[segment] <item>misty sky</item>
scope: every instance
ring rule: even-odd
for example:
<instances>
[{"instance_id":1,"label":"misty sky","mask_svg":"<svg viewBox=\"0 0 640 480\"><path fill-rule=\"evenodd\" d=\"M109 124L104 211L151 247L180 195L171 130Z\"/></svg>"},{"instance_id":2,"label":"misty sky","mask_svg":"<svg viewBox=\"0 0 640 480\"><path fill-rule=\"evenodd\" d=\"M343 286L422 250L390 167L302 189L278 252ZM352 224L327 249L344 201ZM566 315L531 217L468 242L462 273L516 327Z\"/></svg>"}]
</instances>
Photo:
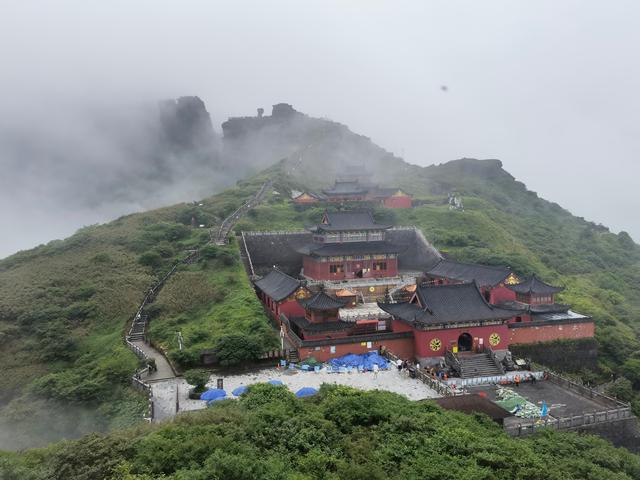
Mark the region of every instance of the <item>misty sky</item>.
<instances>
[{"instance_id":1,"label":"misty sky","mask_svg":"<svg viewBox=\"0 0 640 480\"><path fill-rule=\"evenodd\" d=\"M640 3L636 1L410 1L274 1L234 2L90 1L86 0L46 2L0 0L0 129L28 125L39 131L55 126L73 136L84 130L59 119L69 117L68 109L198 94L206 103L216 127L229 116L254 114L256 108L284 101L309 114L338 120L411 162L424 165L462 157L500 158L506 169L544 197L570 209L574 213L640 238L640 195L638 185L640 142L640 27ZM83 205L48 205L43 184L23 185L24 199L0 190L0 256L69 233L81 225L105 220L113 211L97 212ZM28 157L19 162L0 157L0 185L10 185L16 172L29 171ZM29 203L30 188L38 200Z\"/></svg>"}]
</instances>

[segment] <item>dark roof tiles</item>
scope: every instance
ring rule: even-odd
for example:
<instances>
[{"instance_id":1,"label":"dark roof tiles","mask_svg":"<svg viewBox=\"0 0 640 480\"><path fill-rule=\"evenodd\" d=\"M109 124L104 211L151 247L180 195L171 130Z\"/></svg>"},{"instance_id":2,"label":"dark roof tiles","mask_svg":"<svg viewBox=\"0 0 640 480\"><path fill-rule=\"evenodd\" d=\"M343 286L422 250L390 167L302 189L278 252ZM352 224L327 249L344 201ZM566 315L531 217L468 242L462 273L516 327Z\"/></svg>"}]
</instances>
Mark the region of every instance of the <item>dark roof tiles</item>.
<instances>
[{"instance_id":1,"label":"dark roof tiles","mask_svg":"<svg viewBox=\"0 0 640 480\"><path fill-rule=\"evenodd\" d=\"M539 280L535 275L527 280L518 284L507 286L509 288L517 293L526 294L531 294L548 295L557 293L565 289L561 287L556 287Z\"/></svg>"},{"instance_id":2,"label":"dark roof tiles","mask_svg":"<svg viewBox=\"0 0 640 480\"><path fill-rule=\"evenodd\" d=\"M409 323L426 326L433 325L507 319L514 316L514 312L487 304L476 283L465 283L461 284L434 286L420 286L415 290L420 304L398 303L379 303L380 308L395 316Z\"/></svg>"},{"instance_id":3,"label":"dark roof tiles","mask_svg":"<svg viewBox=\"0 0 640 480\"><path fill-rule=\"evenodd\" d=\"M296 291L300 287L301 283L300 281L276 269L272 269L269 273L259 280L255 281L255 286L275 301L280 301L288 297Z\"/></svg>"},{"instance_id":4,"label":"dark roof tiles","mask_svg":"<svg viewBox=\"0 0 640 480\"><path fill-rule=\"evenodd\" d=\"M462 263L444 259L425 273L431 276L450 279L463 282L471 282L476 281L481 287L494 286L504 281L512 272L508 267L500 267Z\"/></svg>"},{"instance_id":5,"label":"dark roof tiles","mask_svg":"<svg viewBox=\"0 0 640 480\"><path fill-rule=\"evenodd\" d=\"M344 330L354 327L354 323L339 321L332 321L317 323L311 322L303 317L292 317L288 320L304 331L309 333L332 332Z\"/></svg>"},{"instance_id":6,"label":"dark roof tiles","mask_svg":"<svg viewBox=\"0 0 640 480\"><path fill-rule=\"evenodd\" d=\"M370 242L356 242L334 243L321 244L313 243L299 249L298 252L303 254L323 257L327 256L346 255L374 254L393 253L399 253L403 248L389 242L383 241L372 241Z\"/></svg>"},{"instance_id":7,"label":"dark roof tiles","mask_svg":"<svg viewBox=\"0 0 640 480\"><path fill-rule=\"evenodd\" d=\"M298 303L306 309L315 310L335 310L344 307L346 302L337 299L327 294L323 291L321 291L308 298L304 299L299 299Z\"/></svg>"},{"instance_id":8,"label":"dark roof tiles","mask_svg":"<svg viewBox=\"0 0 640 480\"><path fill-rule=\"evenodd\" d=\"M389 229L390 225L381 225L376 223L370 211L346 211L342 212L326 212L323 216L322 222L315 227L319 230L332 231L374 230Z\"/></svg>"}]
</instances>

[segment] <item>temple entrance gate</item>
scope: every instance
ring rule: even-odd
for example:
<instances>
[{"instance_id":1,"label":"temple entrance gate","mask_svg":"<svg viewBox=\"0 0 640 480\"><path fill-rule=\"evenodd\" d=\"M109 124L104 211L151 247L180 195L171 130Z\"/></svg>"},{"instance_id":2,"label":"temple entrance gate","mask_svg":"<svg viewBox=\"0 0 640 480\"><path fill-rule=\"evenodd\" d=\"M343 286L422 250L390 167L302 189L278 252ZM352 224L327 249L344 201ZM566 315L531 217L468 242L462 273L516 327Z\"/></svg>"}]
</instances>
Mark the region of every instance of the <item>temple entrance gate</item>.
<instances>
[{"instance_id":1,"label":"temple entrance gate","mask_svg":"<svg viewBox=\"0 0 640 480\"><path fill-rule=\"evenodd\" d=\"M471 351L473 346L473 338L470 334L465 332L461 334L458 338L458 351L460 352Z\"/></svg>"}]
</instances>

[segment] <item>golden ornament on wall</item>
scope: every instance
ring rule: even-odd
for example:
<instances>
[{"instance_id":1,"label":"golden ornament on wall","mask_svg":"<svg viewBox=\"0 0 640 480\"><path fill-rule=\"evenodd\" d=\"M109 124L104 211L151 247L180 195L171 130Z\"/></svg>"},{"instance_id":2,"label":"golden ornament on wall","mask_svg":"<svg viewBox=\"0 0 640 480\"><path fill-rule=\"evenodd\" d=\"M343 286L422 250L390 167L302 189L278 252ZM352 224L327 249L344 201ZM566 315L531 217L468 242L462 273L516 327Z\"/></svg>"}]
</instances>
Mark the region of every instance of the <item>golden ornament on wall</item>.
<instances>
[{"instance_id":1,"label":"golden ornament on wall","mask_svg":"<svg viewBox=\"0 0 640 480\"><path fill-rule=\"evenodd\" d=\"M430 341L430 349L433 351L437 351L441 349L442 345L441 339L435 338Z\"/></svg>"},{"instance_id":2,"label":"golden ornament on wall","mask_svg":"<svg viewBox=\"0 0 640 480\"><path fill-rule=\"evenodd\" d=\"M489 337L489 342L491 346L495 346L499 344L501 340L501 339L500 335L496 333L492 333Z\"/></svg>"},{"instance_id":3,"label":"golden ornament on wall","mask_svg":"<svg viewBox=\"0 0 640 480\"><path fill-rule=\"evenodd\" d=\"M371 292L375 292L375 287L371 286L370 288L369 286L369 291Z\"/></svg>"}]
</instances>

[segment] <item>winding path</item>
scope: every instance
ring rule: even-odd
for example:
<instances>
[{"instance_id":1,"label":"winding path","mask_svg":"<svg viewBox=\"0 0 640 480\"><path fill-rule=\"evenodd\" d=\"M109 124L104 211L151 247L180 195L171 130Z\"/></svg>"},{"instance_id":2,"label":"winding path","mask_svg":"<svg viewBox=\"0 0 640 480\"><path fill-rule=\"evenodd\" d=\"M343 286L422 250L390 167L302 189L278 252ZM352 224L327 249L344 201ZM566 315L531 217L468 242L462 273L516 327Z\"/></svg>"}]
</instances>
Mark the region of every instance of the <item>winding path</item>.
<instances>
[{"instance_id":1,"label":"winding path","mask_svg":"<svg viewBox=\"0 0 640 480\"><path fill-rule=\"evenodd\" d=\"M147 333L148 317L145 311L146 307L154 301L165 284L177 270L181 264L191 264L199 258L199 249L191 252L187 258L175 264L167 274L147 292L133 319L130 327L124 338L125 344L141 359L145 361L151 360L155 361L155 370L151 373L147 367L136 371L132 378L132 384L139 389L149 393L149 406L148 419L152 421L159 421L174 415L177 411L178 405L175 399L177 395L167 394L167 389L175 391L178 387L177 375L164 354L149 343ZM249 210L262 202L268 189L273 183L269 180L263 184L257 192L224 220L218 228L210 233L210 239L207 244L223 245L228 243L228 235L237 223Z\"/></svg>"}]
</instances>

